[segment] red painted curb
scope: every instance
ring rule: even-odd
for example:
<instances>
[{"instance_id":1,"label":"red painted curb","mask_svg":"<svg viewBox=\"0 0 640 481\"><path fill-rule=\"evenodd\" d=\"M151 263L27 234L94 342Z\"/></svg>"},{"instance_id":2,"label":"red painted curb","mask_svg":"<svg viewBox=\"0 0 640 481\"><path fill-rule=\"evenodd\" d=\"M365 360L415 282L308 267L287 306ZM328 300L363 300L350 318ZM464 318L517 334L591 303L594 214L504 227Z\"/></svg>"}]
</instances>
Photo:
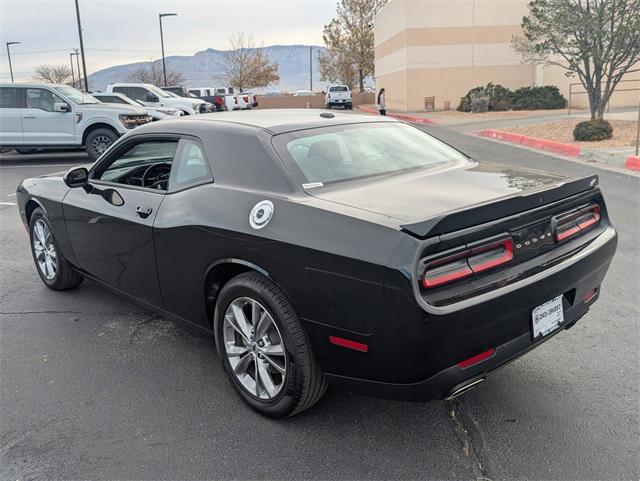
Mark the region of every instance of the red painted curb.
<instances>
[{"instance_id":1,"label":"red painted curb","mask_svg":"<svg viewBox=\"0 0 640 481\"><path fill-rule=\"evenodd\" d=\"M432 124L436 125L438 124L434 120L422 117L415 116L403 114L386 114L389 116L396 119L414 123ZM371 114L380 114L377 110L371 108L365 107L357 107L360 112Z\"/></svg>"},{"instance_id":2,"label":"red painted curb","mask_svg":"<svg viewBox=\"0 0 640 481\"><path fill-rule=\"evenodd\" d=\"M513 143L527 146L542 150L549 151L563 155L575 157L579 155L581 151L580 147L575 145L562 143L518 134L491 129L487 129L479 132L476 134L484 137L491 138Z\"/></svg>"},{"instance_id":3,"label":"red painted curb","mask_svg":"<svg viewBox=\"0 0 640 481\"><path fill-rule=\"evenodd\" d=\"M625 168L630 170L639 171L640 171L640 157L636 156L629 156L626 160L625 164Z\"/></svg>"}]
</instances>

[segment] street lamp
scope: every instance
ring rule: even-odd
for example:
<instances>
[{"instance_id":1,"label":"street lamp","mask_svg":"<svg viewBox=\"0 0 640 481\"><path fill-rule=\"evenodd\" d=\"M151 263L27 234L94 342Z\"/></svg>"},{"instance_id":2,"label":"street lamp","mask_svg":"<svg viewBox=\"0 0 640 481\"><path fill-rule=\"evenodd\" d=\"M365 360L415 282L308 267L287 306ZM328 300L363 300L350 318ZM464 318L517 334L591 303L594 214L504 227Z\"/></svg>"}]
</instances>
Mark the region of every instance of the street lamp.
<instances>
[{"instance_id":1,"label":"street lamp","mask_svg":"<svg viewBox=\"0 0 640 481\"><path fill-rule=\"evenodd\" d=\"M20 42L15 41L11 42L6 42L6 46L10 71L11 79L12 84L14 82L14 78L12 68L10 49L9 47L12 45L20 44Z\"/></svg>"},{"instance_id":2,"label":"street lamp","mask_svg":"<svg viewBox=\"0 0 640 481\"><path fill-rule=\"evenodd\" d=\"M167 87L166 66L165 59L164 44L163 37L162 18L170 16L177 16L177 13L163 13L165 14L160 13L159 16L160 34L161 38L162 60L163 64L163 68L164 86Z\"/></svg>"}]
</instances>

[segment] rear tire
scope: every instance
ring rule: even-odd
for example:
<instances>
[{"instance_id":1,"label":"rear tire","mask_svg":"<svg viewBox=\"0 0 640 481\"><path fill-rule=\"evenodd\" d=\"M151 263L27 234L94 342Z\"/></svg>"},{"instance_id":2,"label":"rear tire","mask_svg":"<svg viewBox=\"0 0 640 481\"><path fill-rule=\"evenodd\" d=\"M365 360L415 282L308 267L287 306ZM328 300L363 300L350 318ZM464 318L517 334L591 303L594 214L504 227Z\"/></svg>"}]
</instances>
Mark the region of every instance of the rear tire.
<instances>
[{"instance_id":1,"label":"rear tire","mask_svg":"<svg viewBox=\"0 0 640 481\"><path fill-rule=\"evenodd\" d=\"M86 150L92 160L96 160L103 153L117 140L118 136L115 131L105 128L97 128L89 133L86 138L85 143Z\"/></svg>"},{"instance_id":2,"label":"rear tire","mask_svg":"<svg viewBox=\"0 0 640 481\"><path fill-rule=\"evenodd\" d=\"M328 384L315 357L306 334L292 306L282 291L266 277L254 271L237 275L225 285L217 299L214 317L214 334L218 353L223 366L235 389L246 404L263 415L274 418L284 418L300 413L315 404L325 394ZM269 331L260 328L264 319ZM271 370L265 375L265 366Z\"/></svg>"},{"instance_id":3,"label":"rear tire","mask_svg":"<svg viewBox=\"0 0 640 481\"><path fill-rule=\"evenodd\" d=\"M53 230L50 222L44 210L40 208L36 208L33 212L30 219L30 234L32 255L35 263L38 274L47 287L53 290L65 290L74 288L81 284L84 278L78 273L64 257L53 235Z\"/></svg>"}]
</instances>

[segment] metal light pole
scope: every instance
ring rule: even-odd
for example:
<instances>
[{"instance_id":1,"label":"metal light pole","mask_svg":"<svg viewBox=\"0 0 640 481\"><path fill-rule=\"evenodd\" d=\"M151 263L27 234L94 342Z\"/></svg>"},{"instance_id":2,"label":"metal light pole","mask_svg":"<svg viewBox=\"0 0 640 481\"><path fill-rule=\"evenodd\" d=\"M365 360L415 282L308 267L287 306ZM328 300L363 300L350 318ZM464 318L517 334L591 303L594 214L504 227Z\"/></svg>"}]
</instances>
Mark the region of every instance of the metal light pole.
<instances>
[{"instance_id":1,"label":"metal light pole","mask_svg":"<svg viewBox=\"0 0 640 481\"><path fill-rule=\"evenodd\" d=\"M310 90L313 94L313 72L312 74L313 63L312 56L313 52L313 48L311 45L309 48L309 64L310 84Z\"/></svg>"},{"instance_id":2,"label":"metal light pole","mask_svg":"<svg viewBox=\"0 0 640 481\"><path fill-rule=\"evenodd\" d=\"M164 44L163 35L162 18L170 16L177 16L177 13L166 13L164 14L160 13L159 16L160 35L161 39L162 60L163 66L163 71L164 85L166 88L167 84L166 67L165 59Z\"/></svg>"},{"instance_id":3,"label":"metal light pole","mask_svg":"<svg viewBox=\"0 0 640 481\"><path fill-rule=\"evenodd\" d=\"M78 83L80 88L83 88L81 87L80 70L80 58L79 51L76 47L74 50L76 52L72 55L74 55L76 59L76 63L78 75Z\"/></svg>"},{"instance_id":4,"label":"metal light pole","mask_svg":"<svg viewBox=\"0 0 640 481\"><path fill-rule=\"evenodd\" d=\"M20 44L20 42L14 41L12 42L6 42L6 46L10 71L11 79L12 84L14 81L11 58L10 49L9 47L12 45Z\"/></svg>"},{"instance_id":5,"label":"metal light pole","mask_svg":"<svg viewBox=\"0 0 640 481\"><path fill-rule=\"evenodd\" d=\"M84 83L85 91L89 91L86 69L86 62L85 57L83 40L81 22L79 6L78 0L75 0L75 4L77 20L79 39L80 45L80 49L82 60Z\"/></svg>"},{"instance_id":6,"label":"metal light pole","mask_svg":"<svg viewBox=\"0 0 640 481\"><path fill-rule=\"evenodd\" d=\"M638 111L638 120L637 125L636 140L636 144L635 155L638 156L640 151L640 104L639 102Z\"/></svg>"},{"instance_id":7,"label":"metal light pole","mask_svg":"<svg viewBox=\"0 0 640 481\"><path fill-rule=\"evenodd\" d=\"M73 55L74 55L73 53L69 53L71 66L72 84L73 88L76 85L74 72Z\"/></svg>"}]
</instances>

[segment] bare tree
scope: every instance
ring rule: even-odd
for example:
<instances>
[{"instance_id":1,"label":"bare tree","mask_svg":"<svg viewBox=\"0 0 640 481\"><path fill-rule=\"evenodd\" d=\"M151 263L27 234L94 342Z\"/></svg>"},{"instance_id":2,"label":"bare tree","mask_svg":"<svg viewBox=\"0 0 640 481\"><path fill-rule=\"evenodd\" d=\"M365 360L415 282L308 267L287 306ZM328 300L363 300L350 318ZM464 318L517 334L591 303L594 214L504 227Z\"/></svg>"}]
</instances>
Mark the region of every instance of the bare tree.
<instances>
[{"instance_id":1,"label":"bare tree","mask_svg":"<svg viewBox=\"0 0 640 481\"><path fill-rule=\"evenodd\" d=\"M128 81L152 84L160 87L164 85L164 78L162 68L160 62L149 62L148 66L141 66L131 73L128 77ZM186 82L186 78L178 71L170 69L167 69L166 75L167 77L167 86L180 85Z\"/></svg>"},{"instance_id":2,"label":"bare tree","mask_svg":"<svg viewBox=\"0 0 640 481\"><path fill-rule=\"evenodd\" d=\"M524 36L513 39L514 48L521 53L525 61L558 66L566 70L567 76L577 75L588 95L592 120L601 120L610 98L623 76L628 73L640 71L640 0L533 0L529 5L530 12L523 20Z\"/></svg>"},{"instance_id":3,"label":"bare tree","mask_svg":"<svg viewBox=\"0 0 640 481\"><path fill-rule=\"evenodd\" d=\"M71 71L69 67L65 65L40 65L35 68L36 80L46 83L57 84L61 84L70 83L72 79Z\"/></svg>"},{"instance_id":4,"label":"bare tree","mask_svg":"<svg viewBox=\"0 0 640 481\"><path fill-rule=\"evenodd\" d=\"M223 72L222 76L229 85L242 91L253 88L264 87L279 81L278 64L270 62L262 46L258 46L256 41L250 33L239 32L229 37L229 48L224 54L221 64Z\"/></svg>"},{"instance_id":5,"label":"bare tree","mask_svg":"<svg viewBox=\"0 0 640 481\"><path fill-rule=\"evenodd\" d=\"M319 56L321 78L325 80L334 81L338 80L349 85L353 85L353 76L357 77L360 92L364 91L364 78L374 74L374 37L373 24L376 15L388 0L340 0L337 7L337 15L330 23L324 26L323 38L327 51Z\"/></svg>"}]
</instances>

